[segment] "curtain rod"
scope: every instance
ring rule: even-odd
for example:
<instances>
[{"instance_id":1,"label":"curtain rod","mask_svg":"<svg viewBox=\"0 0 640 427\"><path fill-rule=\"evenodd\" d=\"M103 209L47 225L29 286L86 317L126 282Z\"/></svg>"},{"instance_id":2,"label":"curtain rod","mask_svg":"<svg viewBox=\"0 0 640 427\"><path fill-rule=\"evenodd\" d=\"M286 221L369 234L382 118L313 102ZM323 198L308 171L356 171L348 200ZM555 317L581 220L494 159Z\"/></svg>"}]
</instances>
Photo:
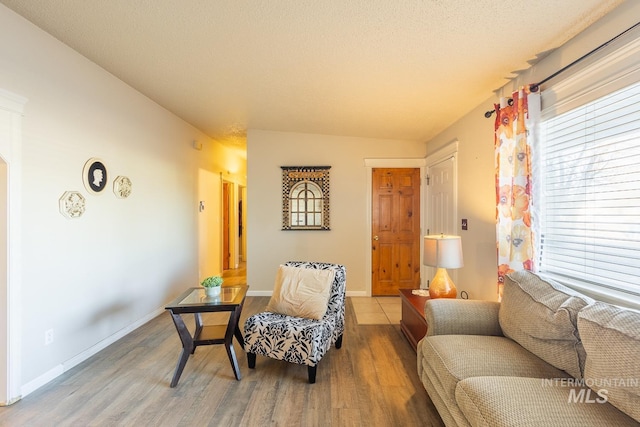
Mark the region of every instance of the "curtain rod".
<instances>
[{"instance_id":1,"label":"curtain rod","mask_svg":"<svg viewBox=\"0 0 640 427\"><path fill-rule=\"evenodd\" d=\"M637 27L640 26L640 21L626 30L617 35L611 39L602 44L580 57L564 67L538 82L530 85L530 90L533 92L537 92L540 88L540 86L560 74L607 46L616 40ZM490 118L495 111L495 110L486 111L484 115L486 118ZM508 104L511 105L512 101Z\"/></svg>"}]
</instances>

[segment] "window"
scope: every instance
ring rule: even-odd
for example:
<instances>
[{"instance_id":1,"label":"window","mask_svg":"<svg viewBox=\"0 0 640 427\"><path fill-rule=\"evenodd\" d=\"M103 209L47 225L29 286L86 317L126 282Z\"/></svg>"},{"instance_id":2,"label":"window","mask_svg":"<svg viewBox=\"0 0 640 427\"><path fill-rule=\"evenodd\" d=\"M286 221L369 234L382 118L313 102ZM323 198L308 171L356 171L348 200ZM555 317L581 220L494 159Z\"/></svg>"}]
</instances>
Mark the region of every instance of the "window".
<instances>
[{"instance_id":1,"label":"window","mask_svg":"<svg viewBox=\"0 0 640 427\"><path fill-rule=\"evenodd\" d=\"M290 197L290 210L291 226L309 228L318 227L322 226L323 196L320 187L315 183L308 181L303 181L294 185Z\"/></svg>"},{"instance_id":2,"label":"window","mask_svg":"<svg viewBox=\"0 0 640 427\"><path fill-rule=\"evenodd\" d=\"M535 180L537 210L537 270L569 285L592 294L593 297L640 308L640 82L616 90L564 113L554 114L544 110L534 162L538 170Z\"/></svg>"}]
</instances>

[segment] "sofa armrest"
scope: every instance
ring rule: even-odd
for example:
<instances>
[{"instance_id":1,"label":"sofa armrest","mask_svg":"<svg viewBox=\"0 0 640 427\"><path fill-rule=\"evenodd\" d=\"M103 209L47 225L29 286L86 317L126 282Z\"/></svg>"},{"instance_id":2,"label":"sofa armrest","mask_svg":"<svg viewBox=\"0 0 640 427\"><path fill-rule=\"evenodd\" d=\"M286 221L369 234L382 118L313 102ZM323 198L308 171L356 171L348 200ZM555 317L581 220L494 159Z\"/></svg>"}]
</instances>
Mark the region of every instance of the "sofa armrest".
<instances>
[{"instance_id":1,"label":"sofa armrest","mask_svg":"<svg viewBox=\"0 0 640 427\"><path fill-rule=\"evenodd\" d=\"M475 300L449 299L429 299L425 305L425 316L428 327L426 336L441 335L486 335L503 336L499 321L499 313L500 303L491 301Z\"/></svg>"}]
</instances>

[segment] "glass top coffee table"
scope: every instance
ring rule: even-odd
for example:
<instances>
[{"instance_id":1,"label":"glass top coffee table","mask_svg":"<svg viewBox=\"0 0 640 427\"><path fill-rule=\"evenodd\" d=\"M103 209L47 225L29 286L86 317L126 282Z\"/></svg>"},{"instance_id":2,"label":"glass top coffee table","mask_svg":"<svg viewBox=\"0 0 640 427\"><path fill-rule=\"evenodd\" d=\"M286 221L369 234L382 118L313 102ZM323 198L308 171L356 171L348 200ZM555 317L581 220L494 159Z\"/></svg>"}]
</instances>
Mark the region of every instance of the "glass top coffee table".
<instances>
[{"instance_id":1,"label":"glass top coffee table","mask_svg":"<svg viewBox=\"0 0 640 427\"><path fill-rule=\"evenodd\" d=\"M248 286L238 286L226 287L222 286L220 296L210 297L205 294L205 290L201 287L189 288L165 307L170 313L182 343L182 351L176 367L170 387L175 387L190 355L194 353L197 346L220 344L224 344L236 379L240 381L241 377L232 341L234 336L244 349L244 340L238 324ZM201 313L216 312L226 312L230 312L229 320L227 325L203 325ZM192 337L181 315L193 313L195 317L195 330Z\"/></svg>"}]
</instances>

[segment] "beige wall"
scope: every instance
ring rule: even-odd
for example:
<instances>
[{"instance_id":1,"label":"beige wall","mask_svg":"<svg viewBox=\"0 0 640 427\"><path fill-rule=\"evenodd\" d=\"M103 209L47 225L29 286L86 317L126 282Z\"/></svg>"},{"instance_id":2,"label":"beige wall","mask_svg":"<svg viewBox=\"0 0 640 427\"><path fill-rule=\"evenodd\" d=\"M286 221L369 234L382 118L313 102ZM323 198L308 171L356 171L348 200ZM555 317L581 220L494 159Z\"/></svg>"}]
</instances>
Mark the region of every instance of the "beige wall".
<instances>
[{"instance_id":1,"label":"beige wall","mask_svg":"<svg viewBox=\"0 0 640 427\"><path fill-rule=\"evenodd\" d=\"M347 267L347 290L350 294L367 292L366 285L370 280L367 262L370 246L367 219L369 208L367 201L367 171L364 165L364 158L409 158L424 159L426 146L423 142L373 139L250 130L247 143L248 177L247 244L248 248L247 279L253 293L259 292L270 293L273 288L273 282L278 265L289 260L307 260L340 263ZM281 166L303 166L331 166L330 177L331 231L282 231L282 187Z\"/></svg>"},{"instance_id":2,"label":"beige wall","mask_svg":"<svg viewBox=\"0 0 640 427\"><path fill-rule=\"evenodd\" d=\"M454 139L459 139L459 169L458 217L469 219L469 231L460 231L462 238L465 266L458 270L457 286L468 293L471 299L497 300L496 278L495 209L493 131L495 115L488 119L483 116L485 112L492 109L498 97L487 100L427 143L427 153L431 154ZM634 1L625 3L601 20L594 24L586 31L557 50L506 87L503 96L509 96L515 86L540 81L635 24L640 13L640 2ZM556 81L580 68L575 67L559 76Z\"/></svg>"},{"instance_id":3,"label":"beige wall","mask_svg":"<svg viewBox=\"0 0 640 427\"><path fill-rule=\"evenodd\" d=\"M0 55L3 59L0 88L27 98L22 125L20 164L10 165L22 169L21 214L10 231L21 238L19 289L11 292L21 295L22 317L11 321L20 325L21 365L13 368L21 371L23 396L85 359L128 332L164 311L164 305L187 287L198 284L199 263L198 230L199 170L205 170L237 182L245 178L241 158L57 40L0 4ZM82 168L90 157L101 157L108 169L108 186L101 195L88 194L82 183ZM87 200L86 212L81 218L67 219L59 213L58 200L64 191L80 191ZM111 190L113 177L127 175L133 182L132 195L126 199L117 199ZM45 346L45 331L54 329L54 342ZM203 150L193 148L193 140L203 142ZM219 202L208 207L219 212Z\"/></svg>"}]
</instances>

